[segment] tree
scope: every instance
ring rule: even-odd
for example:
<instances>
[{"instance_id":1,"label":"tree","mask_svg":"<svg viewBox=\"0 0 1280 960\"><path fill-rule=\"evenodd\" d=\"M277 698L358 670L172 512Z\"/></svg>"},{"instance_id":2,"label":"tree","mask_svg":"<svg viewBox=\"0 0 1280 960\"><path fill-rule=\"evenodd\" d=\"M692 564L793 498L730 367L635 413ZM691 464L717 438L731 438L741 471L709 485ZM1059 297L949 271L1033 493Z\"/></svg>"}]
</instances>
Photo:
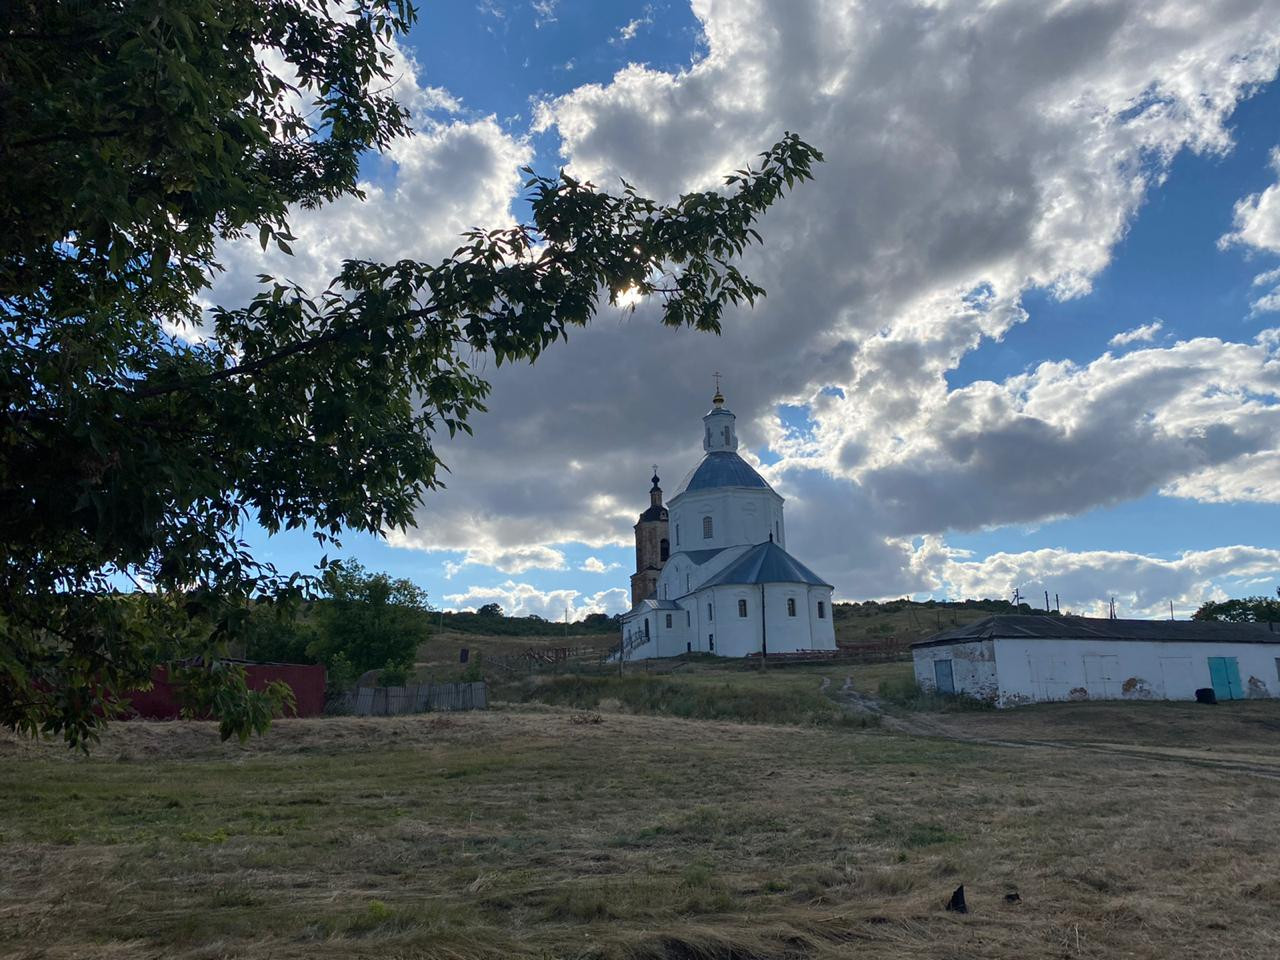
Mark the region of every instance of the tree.
<instances>
[{"instance_id":1,"label":"tree","mask_svg":"<svg viewBox=\"0 0 1280 960\"><path fill-rule=\"evenodd\" d=\"M500 618L504 615L502 607L496 601L482 605L476 612L478 616L493 618Z\"/></svg>"},{"instance_id":2,"label":"tree","mask_svg":"<svg viewBox=\"0 0 1280 960\"><path fill-rule=\"evenodd\" d=\"M1223 601L1207 601L1198 608L1192 616L1192 620L1239 622L1280 622L1280 588L1276 589L1276 598L1261 596L1231 599Z\"/></svg>"},{"instance_id":3,"label":"tree","mask_svg":"<svg viewBox=\"0 0 1280 960\"><path fill-rule=\"evenodd\" d=\"M429 607L426 592L407 579L393 579L384 573L370 574L358 563L351 562L329 570L324 579L329 598L317 604L316 631L308 652L321 662L331 665L338 656L345 658L357 675L367 670L386 667L411 668L417 648L427 639Z\"/></svg>"},{"instance_id":4,"label":"tree","mask_svg":"<svg viewBox=\"0 0 1280 960\"><path fill-rule=\"evenodd\" d=\"M0 9L0 289L0 724L32 735L41 731L81 744L120 709L123 692L147 683L153 664L196 655L213 679L238 689L218 703L246 705L242 716L224 716L224 733L246 735L264 708L218 660L243 633L254 597L286 606L310 594L317 582L256 561L235 532L248 519L271 531L305 527L323 544L347 530L378 532L408 526L425 493L439 484L434 435L467 432L489 389L466 358L528 362L625 293L658 298L665 325L717 332L726 306L752 302L764 292L735 268L760 216L822 156L791 133L716 191L692 193L667 206L643 197L626 184L614 195L566 175L528 178L532 220L509 230L471 231L443 263L347 261L327 289L313 293L268 277L252 303L202 314L199 297L215 269L218 242L248 233L289 251L288 212L356 193L359 157L408 132L408 117L386 91L393 79L389 42L416 19L406 0L225 0L19 0ZM124 600L131 585L147 592L147 617ZM202 323L200 339L175 335L175 325Z\"/></svg>"}]
</instances>

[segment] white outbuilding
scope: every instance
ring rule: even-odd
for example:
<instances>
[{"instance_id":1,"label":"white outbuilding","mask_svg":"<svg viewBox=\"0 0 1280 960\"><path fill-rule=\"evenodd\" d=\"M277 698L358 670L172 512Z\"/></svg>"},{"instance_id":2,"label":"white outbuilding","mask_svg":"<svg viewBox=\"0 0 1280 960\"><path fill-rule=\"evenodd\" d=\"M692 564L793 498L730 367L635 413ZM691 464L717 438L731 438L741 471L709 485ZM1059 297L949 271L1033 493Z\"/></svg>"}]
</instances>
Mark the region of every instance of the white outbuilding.
<instances>
[{"instance_id":1,"label":"white outbuilding","mask_svg":"<svg viewBox=\"0 0 1280 960\"><path fill-rule=\"evenodd\" d=\"M935 635L912 646L916 683L924 690L969 695L1004 707L1036 702L1111 699L1146 700L1194 700L1198 689L1212 688L1217 700L1280 697L1280 631L1267 624L1188 621L1150 621L1039 615L994 616Z\"/></svg>"},{"instance_id":2,"label":"white outbuilding","mask_svg":"<svg viewBox=\"0 0 1280 960\"><path fill-rule=\"evenodd\" d=\"M735 419L717 388L710 410L703 416L703 457L685 477L665 507L656 467L650 491L651 503L635 523L637 568L631 579L633 608L622 617L622 655L629 660L702 652L731 657L836 650L830 584L787 552L782 498L739 453Z\"/></svg>"}]
</instances>

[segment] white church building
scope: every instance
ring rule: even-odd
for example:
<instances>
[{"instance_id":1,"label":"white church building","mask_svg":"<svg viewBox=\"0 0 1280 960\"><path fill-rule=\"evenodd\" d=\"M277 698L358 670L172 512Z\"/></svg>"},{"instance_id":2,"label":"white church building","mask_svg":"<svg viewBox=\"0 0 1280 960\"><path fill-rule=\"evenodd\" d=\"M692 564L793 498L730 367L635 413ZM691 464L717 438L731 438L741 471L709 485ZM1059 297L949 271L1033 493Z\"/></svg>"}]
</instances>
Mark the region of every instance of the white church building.
<instances>
[{"instance_id":1,"label":"white church building","mask_svg":"<svg viewBox=\"0 0 1280 960\"><path fill-rule=\"evenodd\" d=\"M832 586L787 552L783 499L737 452L736 420L717 388L712 408L704 417L703 458L685 477L665 507L656 469L650 492L651 503L635 525L637 572L631 576L632 608L622 619L622 655L626 660L675 656L696 651L730 657L836 649L831 602Z\"/></svg>"}]
</instances>

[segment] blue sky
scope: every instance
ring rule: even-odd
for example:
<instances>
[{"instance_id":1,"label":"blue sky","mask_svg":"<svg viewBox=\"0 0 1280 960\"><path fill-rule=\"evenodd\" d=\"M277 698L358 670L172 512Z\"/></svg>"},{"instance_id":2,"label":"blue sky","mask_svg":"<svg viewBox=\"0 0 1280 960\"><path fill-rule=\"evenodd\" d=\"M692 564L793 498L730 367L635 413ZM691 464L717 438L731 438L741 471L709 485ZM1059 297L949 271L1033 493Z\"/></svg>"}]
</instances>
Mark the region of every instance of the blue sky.
<instances>
[{"instance_id":1,"label":"blue sky","mask_svg":"<svg viewBox=\"0 0 1280 960\"><path fill-rule=\"evenodd\" d=\"M1052 12L1039 5L874 8L831 0L802 9L756 0L736 4L533 2L487 0L476 4L428 3L403 46L416 63L416 86L443 88L457 103L419 115L420 137L365 167L390 204L315 223L375 255L439 256L452 241L445 224L487 223L522 211L515 160L549 173L564 164L606 186L622 175L660 197L713 183L785 129L797 129L829 154L817 180L765 220L766 247L746 264L771 292L764 306L730 319L718 341L657 330L649 304L626 316L610 313L532 370L493 370L494 401L471 443L446 445L450 491L428 498L419 529L393 546L362 534L345 537L343 554L416 581L447 608L490 601L547 616L622 609L632 558L629 515L645 507L648 464L659 460L668 490L696 460L698 427L711 370L723 367L745 441L787 499L792 551L836 582L838 597L996 595L1055 584L1082 610L1113 593L1152 616L1162 594L1187 607L1207 597L1256 592L1280 577L1280 504L1276 468L1276 311L1255 309L1280 258L1266 193L1280 177L1272 152L1280 142L1277 42L1267 6L1181 5L1185 31L1156 30L1143 4ZM246 530L258 553L285 569L309 569L320 556L305 533L272 537ZM1079 48L1061 49L1062 17L1070 15ZM989 294L982 310L970 310L973 289ZM422 223L399 220L416 203Z\"/></svg>"}]
</instances>

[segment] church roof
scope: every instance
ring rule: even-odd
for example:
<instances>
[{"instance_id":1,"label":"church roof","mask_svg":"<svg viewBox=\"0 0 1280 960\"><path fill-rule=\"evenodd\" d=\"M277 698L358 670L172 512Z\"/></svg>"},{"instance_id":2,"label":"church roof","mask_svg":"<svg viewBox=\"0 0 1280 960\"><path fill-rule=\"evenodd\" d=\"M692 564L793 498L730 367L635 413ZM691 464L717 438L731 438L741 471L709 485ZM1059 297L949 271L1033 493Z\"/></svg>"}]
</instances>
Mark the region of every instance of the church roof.
<instances>
[{"instance_id":1,"label":"church roof","mask_svg":"<svg viewBox=\"0 0 1280 960\"><path fill-rule=\"evenodd\" d=\"M663 521L668 519L668 509L660 505L653 505L646 509L639 517L639 522Z\"/></svg>"},{"instance_id":2,"label":"church roof","mask_svg":"<svg viewBox=\"0 0 1280 960\"><path fill-rule=\"evenodd\" d=\"M718 574L703 584L699 588L721 585L772 583L800 583L824 586L831 586L772 541L767 541L752 548Z\"/></svg>"},{"instance_id":3,"label":"church roof","mask_svg":"<svg viewBox=\"0 0 1280 960\"><path fill-rule=\"evenodd\" d=\"M702 459L684 478L673 496L678 496L686 492L722 487L741 487L771 489L766 481L741 457L735 452L727 450L714 450L706 453Z\"/></svg>"}]
</instances>

